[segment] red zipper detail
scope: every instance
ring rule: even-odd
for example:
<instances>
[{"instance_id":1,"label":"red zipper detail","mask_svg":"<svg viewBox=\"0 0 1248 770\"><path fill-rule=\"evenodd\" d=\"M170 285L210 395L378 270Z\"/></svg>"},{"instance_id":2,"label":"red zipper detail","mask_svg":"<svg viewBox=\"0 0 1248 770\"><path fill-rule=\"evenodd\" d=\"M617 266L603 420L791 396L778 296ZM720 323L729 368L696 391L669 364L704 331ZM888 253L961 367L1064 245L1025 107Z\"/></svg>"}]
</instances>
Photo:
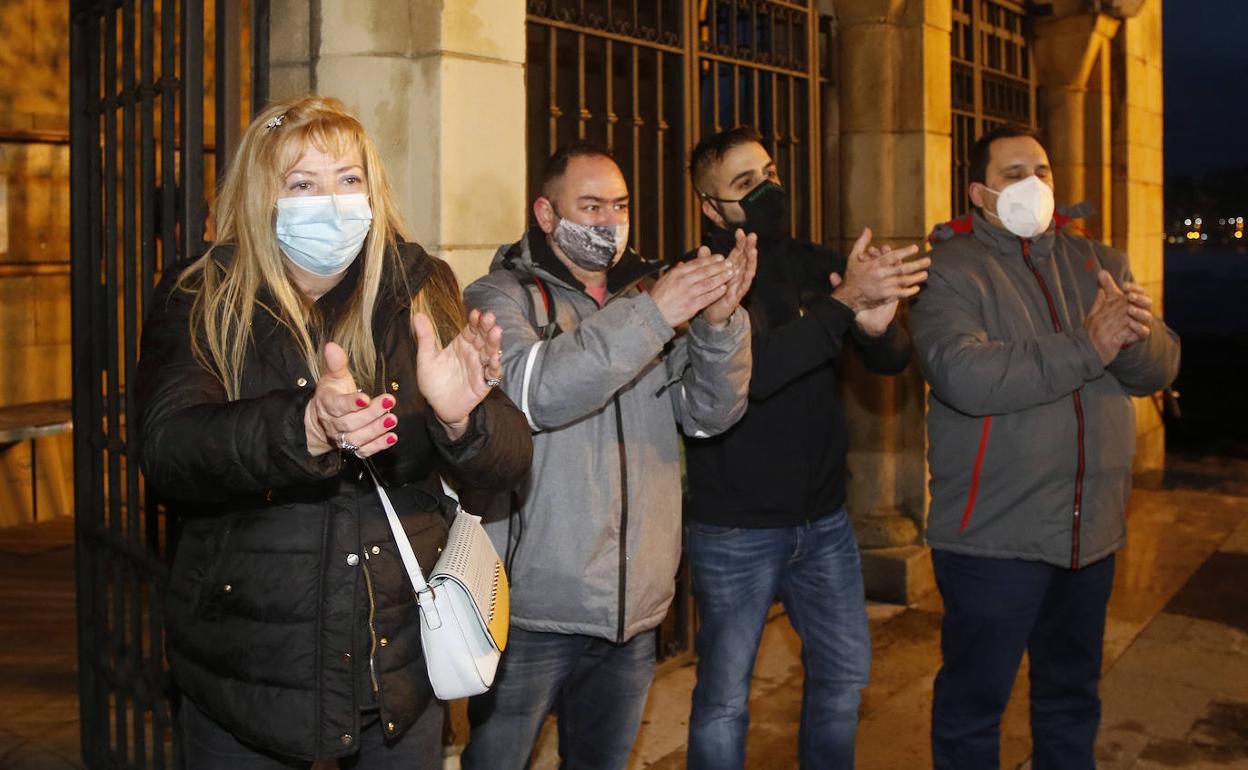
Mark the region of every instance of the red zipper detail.
<instances>
[{"instance_id":1,"label":"red zipper detail","mask_svg":"<svg viewBox=\"0 0 1248 770\"><path fill-rule=\"evenodd\" d=\"M967 500L960 526L960 531L964 531L969 523L974 507L981 475L982 465L986 450L992 422L992 415L984 417L980 442L974 466Z\"/></svg>"},{"instance_id":2,"label":"red zipper detail","mask_svg":"<svg viewBox=\"0 0 1248 770\"><path fill-rule=\"evenodd\" d=\"M1077 569L1079 565L1080 535L1083 480L1085 469L1085 450L1084 443L1085 427L1084 416L1081 402L1080 391L1076 390L1072 395L1073 405L1077 420L1077 467L1072 517L1072 528L1071 569ZM1030 240L1021 239L1023 259L1035 278L1045 297L1054 329L1057 333L1062 331L1061 323L1056 311L1054 300L1042 276L1031 260L1030 249Z\"/></svg>"}]
</instances>

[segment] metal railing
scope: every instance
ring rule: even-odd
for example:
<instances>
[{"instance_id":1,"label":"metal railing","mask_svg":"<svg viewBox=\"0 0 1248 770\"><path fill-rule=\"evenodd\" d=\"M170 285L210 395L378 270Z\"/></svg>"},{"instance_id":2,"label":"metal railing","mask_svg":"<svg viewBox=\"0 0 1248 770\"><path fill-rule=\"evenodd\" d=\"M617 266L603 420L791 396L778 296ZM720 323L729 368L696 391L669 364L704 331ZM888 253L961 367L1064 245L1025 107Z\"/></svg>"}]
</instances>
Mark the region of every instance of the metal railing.
<instances>
[{"instance_id":1,"label":"metal railing","mask_svg":"<svg viewBox=\"0 0 1248 770\"><path fill-rule=\"evenodd\" d=\"M215 82L205 84L205 39L214 37L214 20L243 8L257 33L251 40L262 49L267 35L268 0L219 0L206 19L204 0L71 0L71 276L76 566L82 759L91 768L162 768L175 762L170 704L170 682L164 662L162 592L174 537L157 505L149 503L129 431L137 424L134 383L141 326L158 273L182 257L202 253L205 215L207 158L213 150L205 145L205 113L241 92L236 78L222 77L231 53L227 47L215 68ZM267 53L253 79L267 83ZM218 148L227 125L217 120Z\"/></svg>"},{"instance_id":2,"label":"metal railing","mask_svg":"<svg viewBox=\"0 0 1248 770\"><path fill-rule=\"evenodd\" d=\"M952 9L953 27L951 51L952 111L952 208L955 216L966 213L970 207L967 190L970 179L970 150L978 136L1002 124L1009 123L1035 128L1036 92L1030 24L1024 3L1007 0L954 0Z\"/></svg>"},{"instance_id":3,"label":"metal railing","mask_svg":"<svg viewBox=\"0 0 1248 770\"><path fill-rule=\"evenodd\" d=\"M810 2L789 0L528 0L527 33L529 198L537 196L537 176L546 158L558 147L578 139L600 143L617 157L633 195L632 236L634 247L647 258L666 257L692 248L699 241L700 217L687 171L688 152L701 136L744 122L759 128L792 194L793 233L818 239L821 231L819 197L818 18Z\"/></svg>"}]
</instances>

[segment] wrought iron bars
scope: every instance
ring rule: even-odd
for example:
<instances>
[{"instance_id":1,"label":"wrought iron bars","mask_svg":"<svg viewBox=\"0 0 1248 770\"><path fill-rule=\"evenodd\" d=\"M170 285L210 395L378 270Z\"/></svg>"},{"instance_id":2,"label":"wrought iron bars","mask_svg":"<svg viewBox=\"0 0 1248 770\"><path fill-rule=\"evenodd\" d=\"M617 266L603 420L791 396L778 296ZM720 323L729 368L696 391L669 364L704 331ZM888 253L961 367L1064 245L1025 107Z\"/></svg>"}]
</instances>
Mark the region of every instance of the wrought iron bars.
<instances>
[{"instance_id":1,"label":"wrought iron bars","mask_svg":"<svg viewBox=\"0 0 1248 770\"><path fill-rule=\"evenodd\" d=\"M955 215L965 214L970 206L966 190L970 180L970 150L979 135L1001 124L1011 123L1034 128L1036 88L1033 70L1031 36L1026 10L1022 3L1009 0L954 0L951 68L953 133L952 204Z\"/></svg>"},{"instance_id":2,"label":"wrought iron bars","mask_svg":"<svg viewBox=\"0 0 1248 770\"><path fill-rule=\"evenodd\" d=\"M80 709L83 760L88 767L159 768L174 763L160 594L174 537L142 483L132 431L136 423L134 381L142 317L150 304L152 287L160 268L202 250L205 148L203 140L204 101L215 97L204 90L204 0L71 0L71 284L74 390L74 469ZM251 0L252 13L267 16L267 0Z\"/></svg>"},{"instance_id":3,"label":"wrought iron bars","mask_svg":"<svg viewBox=\"0 0 1248 770\"><path fill-rule=\"evenodd\" d=\"M699 137L741 124L753 125L760 133L790 194L790 230L795 236L817 240L821 236L818 86L820 82L817 16L809 4L774 0L700 0L697 21L698 123Z\"/></svg>"},{"instance_id":4,"label":"wrought iron bars","mask_svg":"<svg viewBox=\"0 0 1248 770\"><path fill-rule=\"evenodd\" d=\"M634 246L645 258L661 258L681 254L687 247L687 218L683 215L686 186L683 169L685 135L684 4L675 0L530 0L528 22L528 156L530 197L537 196L537 177L547 157L558 147L580 139L603 146L617 158L632 194L631 237Z\"/></svg>"}]
</instances>

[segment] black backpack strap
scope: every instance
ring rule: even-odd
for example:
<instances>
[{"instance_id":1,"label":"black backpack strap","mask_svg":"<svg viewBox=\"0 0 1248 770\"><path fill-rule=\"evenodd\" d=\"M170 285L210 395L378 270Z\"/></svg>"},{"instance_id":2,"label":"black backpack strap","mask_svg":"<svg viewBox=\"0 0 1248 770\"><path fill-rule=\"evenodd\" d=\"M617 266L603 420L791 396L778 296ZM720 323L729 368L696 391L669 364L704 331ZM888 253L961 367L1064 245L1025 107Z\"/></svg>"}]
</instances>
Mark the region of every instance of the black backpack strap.
<instances>
[{"instance_id":1,"label":"black backpack strap","mask_svg":"<svg viewBox=\"0 0 1248 770\"><path fill-rule=\"evenodd\" d=\"M535 275L529 274L520 277L520 282L529 297L530 313L534 327L544 340L549 340L561 333L554 307L554 299L544 281Z\"/></svg>"},{"instance_id":2,"label":"black backpack strap","mask_svg":"<svg viewBox=\"0 0 1248 770\"><path fill-rule=\"evenodd\" d=\"M531 273L518 270L516 266L522 252L521 241L511 246L503 257L502 266L513 273L528 296L530 316L535 329L544 340L552 339L562 331L558 325L554 299L543 280Z\"/></svg>"}]
</instances>

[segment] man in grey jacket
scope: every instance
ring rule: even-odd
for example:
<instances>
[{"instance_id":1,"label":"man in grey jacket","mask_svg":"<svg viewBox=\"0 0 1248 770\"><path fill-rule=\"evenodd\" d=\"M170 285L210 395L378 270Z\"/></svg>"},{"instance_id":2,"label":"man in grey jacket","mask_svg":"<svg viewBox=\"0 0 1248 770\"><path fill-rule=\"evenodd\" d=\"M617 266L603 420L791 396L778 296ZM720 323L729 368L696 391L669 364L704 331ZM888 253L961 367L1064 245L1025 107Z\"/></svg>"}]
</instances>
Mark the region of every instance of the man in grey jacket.
<instances>
[{"instance_id":1,"label":"man in grey jacket","mask_svg":"<svg viewBox=\"0 0 1248 770\"><path fill-rule=\"evenodd\" d=\"M928 537L945 610L942 628L942 666L935 683L932 720L933 766L969 770L999 767L999 723L1025 650L1030 657L1030 696L1034 770L1091 770L1100 710L1098 688L1106 607L1112 583L1115 553L1125 542L1125 515L1136 437L1133 397L1166 387L1178 373L1179 338L1151 313L1151 300L1132 277L1126 255L1061 228L1067 218L1055 215L1049 161L1043 145L1027 131L1006 127L983 136L973 148L969 193L976 210L967 218L936 229L929 282L910 312L914 345L930 387L928 425L931 490Z\"/></svg>"},{"instance_id":2,"label":"man in grey jacket","mask_svg":"<svg viewBox=\"0 0 1248 770\"><path fill-rule=\"evenodd\" d=\"M467 769L496 770L526 766L544 719L553 708L558 712L560 755L567 768L624 768L634 742L655 664L655 633L672 600L681 539L679 427L691 435L711 436L733 425L745 410L751 360L748 317L738 306L754 275L756 240L740 232L728 257L705 250L665 271L645 293L637 287L661 267L627 251L629 191L617 164L603 151L583 144L557 151L547 165L533 209L537 223L518 243L500 248L489 273L465 290L467 306L494 313L504 331L503 388L527 416L534 434L534 463L513 515L486 525L511 575L511 635L493 691L470 702L471 736L462 762Z\"/></svg>"}]
</instances>

